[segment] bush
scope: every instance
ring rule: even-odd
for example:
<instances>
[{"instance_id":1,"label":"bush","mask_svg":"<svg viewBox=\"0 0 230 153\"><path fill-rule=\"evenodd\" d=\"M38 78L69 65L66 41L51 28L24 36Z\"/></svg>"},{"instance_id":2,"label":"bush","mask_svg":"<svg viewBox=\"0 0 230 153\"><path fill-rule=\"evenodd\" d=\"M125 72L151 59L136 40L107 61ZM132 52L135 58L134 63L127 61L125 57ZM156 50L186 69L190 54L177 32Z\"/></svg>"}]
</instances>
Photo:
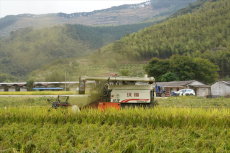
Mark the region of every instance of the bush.
<instances>
[{"instance_id":1,"label":"bush","mask_svg":"<svg viewBox=\"0 0 230 153\"><path fill-rule=\"evenodd\" d=\"M130 76L130 70L128 69L121 69L119 73L120 73L121 76Z\"/></svg>"},{"instance_id":2,"label":"bush","mask_svg":"<svg viewBox=\"0 0 230 153\"><path fill-rule=\"evenodd\" d=\"M28 92L29 91L33 91L34 82L35 81L31 79L27 81Z\"/></svg>"}]
</instances>

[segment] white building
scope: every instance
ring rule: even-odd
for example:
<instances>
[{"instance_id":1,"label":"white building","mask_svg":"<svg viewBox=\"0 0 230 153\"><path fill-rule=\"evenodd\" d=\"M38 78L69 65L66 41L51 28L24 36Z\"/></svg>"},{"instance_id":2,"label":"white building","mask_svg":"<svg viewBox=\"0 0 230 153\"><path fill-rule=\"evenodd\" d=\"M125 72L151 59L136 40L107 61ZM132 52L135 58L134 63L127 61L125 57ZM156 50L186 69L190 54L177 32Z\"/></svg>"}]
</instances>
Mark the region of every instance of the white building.
<instances>
[{"instance_id":1,"label":"white building","mask_svg":"<svg viewBox=\"0 0 230 153\"><path fill-rule=\"evenodd\" d=\"M220 96L229 97L230 97L230 81L219 81L215 83L211 86L211 91L212 95Z\"/></svg>"},{"instance_id":2,"label":"white building","mask_svg":"<svg viewBox=\"0 0 230 153\"><path fill-rule=\"evenodd\" d=\"M163 82L156 82L157 85L163 86L165 92L169 94L173 92L178 91L182 89L193 89L195 92L196 96L201 97L205 97L209 95L211 95L211 87L209 85L205 85L204 83L194 80L191 80L187 81L179 81Z\"/></svg>"}]
</instances>

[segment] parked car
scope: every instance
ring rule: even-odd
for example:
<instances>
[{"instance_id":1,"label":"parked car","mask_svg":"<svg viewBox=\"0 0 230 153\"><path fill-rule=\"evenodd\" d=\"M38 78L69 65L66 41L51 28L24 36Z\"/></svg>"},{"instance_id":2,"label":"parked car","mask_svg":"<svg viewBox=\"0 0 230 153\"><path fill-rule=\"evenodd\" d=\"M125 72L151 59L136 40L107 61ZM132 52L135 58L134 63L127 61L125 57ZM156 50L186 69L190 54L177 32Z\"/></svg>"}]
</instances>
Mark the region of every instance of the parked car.
<instances>
[{"instance_id":1,"label":"parked car","mask_svg":"<svg viewBox=\"0 0 230 153\"><path fill-rule=\"evenodd\" d=\"M176 95L180 96L184 95L188 96L191 95L195 95L195 93L193 89L182 89L173 93L177 94Z\"/></svg>"}]
</instances>

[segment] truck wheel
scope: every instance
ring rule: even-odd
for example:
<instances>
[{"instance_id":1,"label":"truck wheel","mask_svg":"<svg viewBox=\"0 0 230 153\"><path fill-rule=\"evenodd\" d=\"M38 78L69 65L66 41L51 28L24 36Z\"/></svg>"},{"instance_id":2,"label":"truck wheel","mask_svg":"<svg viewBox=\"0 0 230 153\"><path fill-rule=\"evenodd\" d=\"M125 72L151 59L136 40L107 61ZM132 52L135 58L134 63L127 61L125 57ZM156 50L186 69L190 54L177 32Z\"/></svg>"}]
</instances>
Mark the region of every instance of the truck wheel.
<instances>
[{"instance_id":1,"label":"truck wheel","mask_svg":"<svg viewBox=\"0 0 230 153\"><path fill-rule=\"evenodd\" d=\"M102 94L103 96L107 96L108 95L108 91L106 90L104 90Z\"/></svg>"}]
</instances>

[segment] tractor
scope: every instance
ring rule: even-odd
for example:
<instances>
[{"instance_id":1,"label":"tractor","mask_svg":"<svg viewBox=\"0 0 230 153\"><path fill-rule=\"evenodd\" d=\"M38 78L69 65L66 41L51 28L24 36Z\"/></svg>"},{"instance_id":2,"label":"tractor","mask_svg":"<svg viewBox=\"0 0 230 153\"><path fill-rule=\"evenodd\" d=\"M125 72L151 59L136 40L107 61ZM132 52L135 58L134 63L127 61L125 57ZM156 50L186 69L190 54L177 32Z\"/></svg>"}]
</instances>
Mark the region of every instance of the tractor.
<instances>
[{"instance_id":1,"label":"tractor","mask_svg":"<svg viewBox=\"0 0 230 153\"><path fill-rule=\"evenodd\" d=\"M160 85L156 85L155 87L156 91L156 96L159 97L166 97L166 92L164 91L164 87Z\"/></svg>"}]
</instances>

